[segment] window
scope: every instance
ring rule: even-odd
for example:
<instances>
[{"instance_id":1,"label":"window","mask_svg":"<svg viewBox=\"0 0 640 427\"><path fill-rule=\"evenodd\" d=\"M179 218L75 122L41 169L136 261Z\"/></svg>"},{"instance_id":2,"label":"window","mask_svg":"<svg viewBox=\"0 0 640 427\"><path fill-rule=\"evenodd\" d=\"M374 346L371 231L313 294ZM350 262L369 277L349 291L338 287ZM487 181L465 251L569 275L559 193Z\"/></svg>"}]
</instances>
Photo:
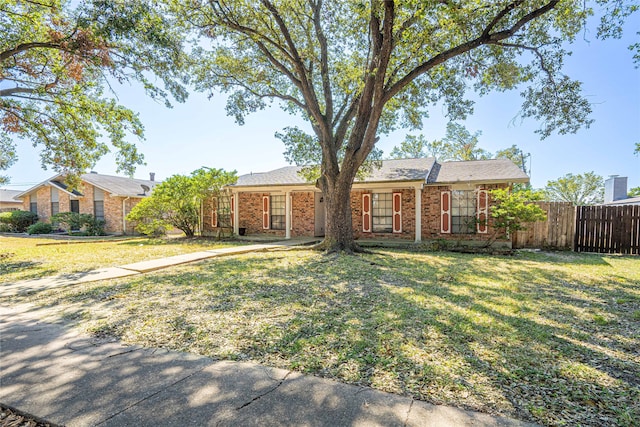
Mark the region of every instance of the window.
<instances>
[{"instance_id":1,"label":"window","mask_svg":"<svg viewBox=\"0 0 640 427\"><path fill-rule=\"evenodd\" d=\"M453 190L451 193L451 232L455 234L468 234L475 233L476 229L476 193L472 190Z\"/></svg>"},{"instance_id":2,"label":"window","mask_svg":"<svg viewBox=\"0 0 640 427\"><path fill-rule=\"evenodd\" d=\"M51 216L55 215L55 214L59 213L59 193L57 189L53 188L51 188Z\"/></svg>"},{"instance_id":3,"label":"window","mask_svg":"<svg viewBox=\"0 0 640 427\"><path fill-rule=\"evenodd\" d=\"M38 213L37 204L37 195L35 194L31 194L30 197L30 212L37 214Z\"/></svg>"},{"instance_id":4,"label":"window","mask_svg":"<svg viewBox=\"0 0 640 427\"><path fill-rule=\"evenodd\" d=\"M94 215L96 219L103 220L105 219L104 214L104 192L100 189L94 187Z\"/></svg>"},{"instance_id":5,"label":"window","mask_svg":"<svg viewBox=\"0 0 640 427\"><path fill-rule=\"evenodd\" d=\"M285 230L285 214L286 210L285 205L285 195L275 195L270 197L270 207L271 229L276 230Z\"/></svg>"},{"instance_id":6,"label":"window","mask_svg":"<svg viewBox=\"0 0 640 427\"><path fill-rule=\"evenodd\" d=\"M79 200L70 200L70 211L74 213L79 213Z\"/></svg>"},{"instance_id":7,"label":"window","mask_svg":"<svg viewBox=\"0 0 640 427\"><path fill-rule=\"evenodd\" d=\"M392 232L393 214L393 193L372 193L372 222L373 232Z\"/></svg>"}]
</instances>

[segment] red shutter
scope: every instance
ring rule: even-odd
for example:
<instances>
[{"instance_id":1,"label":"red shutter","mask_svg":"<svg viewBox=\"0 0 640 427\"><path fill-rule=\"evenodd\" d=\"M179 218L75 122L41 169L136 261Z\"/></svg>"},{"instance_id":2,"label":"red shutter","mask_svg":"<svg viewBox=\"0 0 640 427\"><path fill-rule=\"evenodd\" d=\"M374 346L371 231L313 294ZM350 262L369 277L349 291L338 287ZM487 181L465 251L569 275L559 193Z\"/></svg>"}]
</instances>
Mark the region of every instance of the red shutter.
<instances>
[{"instance_id":1,"label":"red shutter","mask_svg":"<svg viewBox=\"0 0 640 427\"><path fill-rule=\"evenodd\" d=\"M398 192L399 193L393 193L392 203L393 207L393 233L402 233L402 218L401 207L402 193Z\"/></svg>"},{"instance_id":2,"label":"red shutter","mask_svg":"<svg viewBox=\"0 0 640 427\"><path fill-rule=\"evenodd\" d=\"M488 217L488 194L486 190L479 190L477 196L477 233L487 233L488 229L488 223L487 225Z\"/></svg>"},{"instance_id":3,"label":"red shutter","mask_svg":"<svg viewBox=\"0 0 640 427\"><path fill-rule=\"evenodd\" d=\"M263 214L262 213L263 219L263 229L269 229L270 221L270 214L269 207L270 197L268 196L263 196L262 208Z\"/></svg>"},{"instance_id":4,"label":"red shutter","mask_svg":"<svg viewBox=\"0 0 640 427\"><path fill-rule=\"evenodd\" d=\"M212 199L212 201L211 210L212 208L212 215L211 226L215 228L216 228L218 224L217 211L218 200L219 199L216 198Z\"/></svg>"},{"instance_id":5,"label":"red shutter","mask_svg":"<svg viewBox=\"0 0 640 427\"><path fill-rule=\"evenodd\" d=\"M441 191L441 233L451 233L451 191Z\"/></svg>"},{"instance_id":6,"label":"red shutter","mask_svg":"<svg viewBox=\"0 0 640 427\"><path fill-rule=\"evenodd\" d=\"M233 194L230 199L230 210L231 220L230 220L232 228L234 225L235 218L234 220L235 212L235 197Z\"/></svg>"},{"instance_id":7,"label":"red shutter","mask_svg":"<svg viewBox=\"0 0 640 427\"><path fill-rule=\"evenodd\" d=\"M362 217L363 222L362 229L363 232L371 232L371 193L364 193L362 199Z\"/></svg>"}]
</instances>

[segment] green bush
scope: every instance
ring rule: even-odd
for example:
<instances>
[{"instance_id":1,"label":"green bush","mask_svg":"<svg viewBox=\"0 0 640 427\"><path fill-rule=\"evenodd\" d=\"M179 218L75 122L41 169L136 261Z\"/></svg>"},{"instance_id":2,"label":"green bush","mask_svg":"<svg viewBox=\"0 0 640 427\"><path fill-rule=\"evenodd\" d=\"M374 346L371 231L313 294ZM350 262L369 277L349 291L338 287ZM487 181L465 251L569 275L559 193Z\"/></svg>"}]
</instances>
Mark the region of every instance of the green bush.
<instances>
[{"instance_id":1,"label":"green bush","mask_svg":"<svg viewBox=\"0 0 640 427\"><path fill-rule=\"evenodd\" d=\"M0 232L12 232L12 228L7 224L3 223L0 223Z\"/></svg>"},{"instance_id":2,"label":"green bush","mask_svg":"<svg viewBox=\"0 0 640 427\"><path fill-rule=\"evenodd\" d=\"M38 222L36 223L31 225L27 228L27 232L29 235L38 234L48 234L52 233L53 229L52 225L49 223L42 222Z\"/></svg>"},{"instance_id":3,"label":"green bush","mask_svg":"<svg viewBox=\"0 0 640 427\"><path fill-rule=\"evenodd\" d=\"M105 221L96 218L92 215L88 214L81 214L73 212L62 212L52 216L51 221L57 224L64 225L69 234L72 234L75 230L85 229L82 234L92 236L100 236L106 234L104 229Z\"/></svg>"},{"instance_id":4,"label":"green bush","mask_svg":"<svg viewBox=\"0 0 640 427\"><path fill-rule=\"evenodd\" d=\"M27 211L15 210L17 211L13 211L5 212L0 213L0 224L5 224L9 227L12 232L25 232L29 226L37 222L38 218L37 214Z\"/></svg>"}]
</instances>

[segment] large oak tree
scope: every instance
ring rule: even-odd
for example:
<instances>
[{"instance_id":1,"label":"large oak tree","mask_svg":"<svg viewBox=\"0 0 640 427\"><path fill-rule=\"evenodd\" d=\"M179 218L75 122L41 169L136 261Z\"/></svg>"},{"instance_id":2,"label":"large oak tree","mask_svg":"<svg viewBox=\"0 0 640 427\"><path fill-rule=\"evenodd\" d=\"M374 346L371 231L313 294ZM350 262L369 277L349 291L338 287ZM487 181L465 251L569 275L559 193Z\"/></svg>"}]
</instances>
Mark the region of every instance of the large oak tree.
<instances>
[{"instance_id":1,"label":"large oak tree","mask_svg":"<svg viewBox=\"0 0 640 427\"><path fill-rule=\"evenodd\" d=\"M351 187L358 170L374 149L378 136L398 127L419 128L429 106L442 101L451 120L463 118L472 111L472 104L464 94L470 88L482 93L522 87L524 101L521 116L539 119L543 138L554 131L567 133L589 124L590 104L580 95L580 83L562 74L565 41L570 42L582 31L593 7L603 14L599 37L619 36L622 20L637 7L631 2L597 0L464 0L195 0L186 2L176 0L171 2L183 23L202 36L195 49L198 89L214 93L219 90L229 93L227 109L241 124L245 115L276 101L286 110L304 116L310 123L314 135L306 135L299 128L287 128L286 143L303 145L311 139L316 145L309 158L321 157L318 186L323 192L327 210L327 224L324 244L328 250L357 250L353 237L350 202Z\"/></svg>"},{"instance_id":2,"label":"large oak tree","mask_svg":"<svg viewBox=\"0 0 640 427\"><path fill-rule=\"evenodd\" d=\"M16 145L19 140L28 141L40 149L42 166L74 176L92 167L98 159L111 149L115 149L119 170L130 175L143 158L130 138L143 137L143 126L135 112L120 105L109 93L109 84L115 82L140 81L151 96L167 100L168 91L181 101L186 95L180 73L182 61L181 33L174 29L155 0L88 0L76 1L52 0L0 0L0 130L0 170L6 169L16 161ZM157 87L153 75L160 76L165 88Z\"/></svg>"}]
</instances>

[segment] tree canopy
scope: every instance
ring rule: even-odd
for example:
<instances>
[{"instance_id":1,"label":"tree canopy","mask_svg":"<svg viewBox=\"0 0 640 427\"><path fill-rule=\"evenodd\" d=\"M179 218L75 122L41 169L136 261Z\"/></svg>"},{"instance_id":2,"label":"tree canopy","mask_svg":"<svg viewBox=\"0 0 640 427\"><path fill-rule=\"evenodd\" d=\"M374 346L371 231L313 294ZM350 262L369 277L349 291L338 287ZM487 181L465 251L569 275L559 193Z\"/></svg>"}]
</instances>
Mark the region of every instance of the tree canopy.
<instances>
[{"instance_id":1,"label":"tree canopy","mask_svg":"<svg viewBox=\"0 0 640 427\"><path fill-rule=\"evenodd\" d=\"M577 206L597 204L603 202L604 196L604 182L603 177L592 172L585 172L587 173L574 175L570 173L547 183L544 191L548 200L569 202Z\"/></svg>"},{"instance_id":2,"label":"tree canopy","mask_svg":"<svg viewBox=\"0 0 640 427\"><path fill-rule=\"evenodd\" d=\"M441 102L450 120L463 119L473 111L473 104L466 95L469 90L484 93L520 88L523 96L522 117L538 119L543 139L553 132L570 133L591 123L589 102L581 95L581 84L562 73L565 46L582 32L587 18L597 10L603 16L598 37L619 37L623 20L638 8L635 2L595 0L466 1L414 0L325 1L245 0L190 1L168 0L183 25L203 38L194 45L197 89L213 94L220 90L228 94L227 112L242 124L246 115L276 102L292 114L300 114L309 121L312 136L295 127L286 130L286 140L293 144L311 141L318 145L309 153L321 157L318 187L323 191L327 212L325 245L332 250L356 250L351 225L350 190L357 171L373 151L379 136L400 127L419 129L431 106Z\"/></svg>"},{"instance_id":3,"label":"tree canopy","mask_svg":"<svg viewBox=\"0 0 640 427\"><path fill-rule=\"evenodd\" d=\"M198 230L202 203L209 198L218 196L224 186L234 184L237 179L236 172L227 172L221 169L201 168L188 175L173 175L155 187L150 195L135 206L127 216L127 220L137 222L136 229L140 232L147 235L162 234L171 229L176 228L184 232L187 237L193 237Z\"/></svg>"},{"instance_id":4,"label":"tree canopy","mask_svg":"<svg viewBox=\"0 0 640 427\"><path fill-rule=\"evenodd\" d=\"M140 81L151 96L167 101L169 92L179 101L185 100L186 92L182 84L186 82L180 72L184 59L182 55L181 34L174 29L156 2L152 0L112 1L102 0L86 0L75 2L60 0L35 1L15 0L1 0L0 5L0 160L0 170L5 170L17 160L15 147L18 140L28 141L39 148L42 166L73 177L92 167L100 157L114 148L119 171L131 176L136 166L143 163L143 157L130 138L143 138L143 125L135 112L120 105L108 92L110 83ZM155 74L163 80L164 88L158 87L150 77Z\"/></svg>"},{"instance_id":5,"label":"tree canopy","mask_svg":"<svg viewBox=\"0 0 640 427\"><path fill-rule=\"evenodd\" d=\"M483 132L477 131L472 134L461 124L453 122L448 122L446 130L446 134L444 138L440 140L427 141L423 135L416 136L408 135L401 145L393 148L390 154L392 158L408 158L433 157L443 161L455 161L482 160L492 158L492 154L479 146L479 138Z\"/></svg>"}]
</instances>

